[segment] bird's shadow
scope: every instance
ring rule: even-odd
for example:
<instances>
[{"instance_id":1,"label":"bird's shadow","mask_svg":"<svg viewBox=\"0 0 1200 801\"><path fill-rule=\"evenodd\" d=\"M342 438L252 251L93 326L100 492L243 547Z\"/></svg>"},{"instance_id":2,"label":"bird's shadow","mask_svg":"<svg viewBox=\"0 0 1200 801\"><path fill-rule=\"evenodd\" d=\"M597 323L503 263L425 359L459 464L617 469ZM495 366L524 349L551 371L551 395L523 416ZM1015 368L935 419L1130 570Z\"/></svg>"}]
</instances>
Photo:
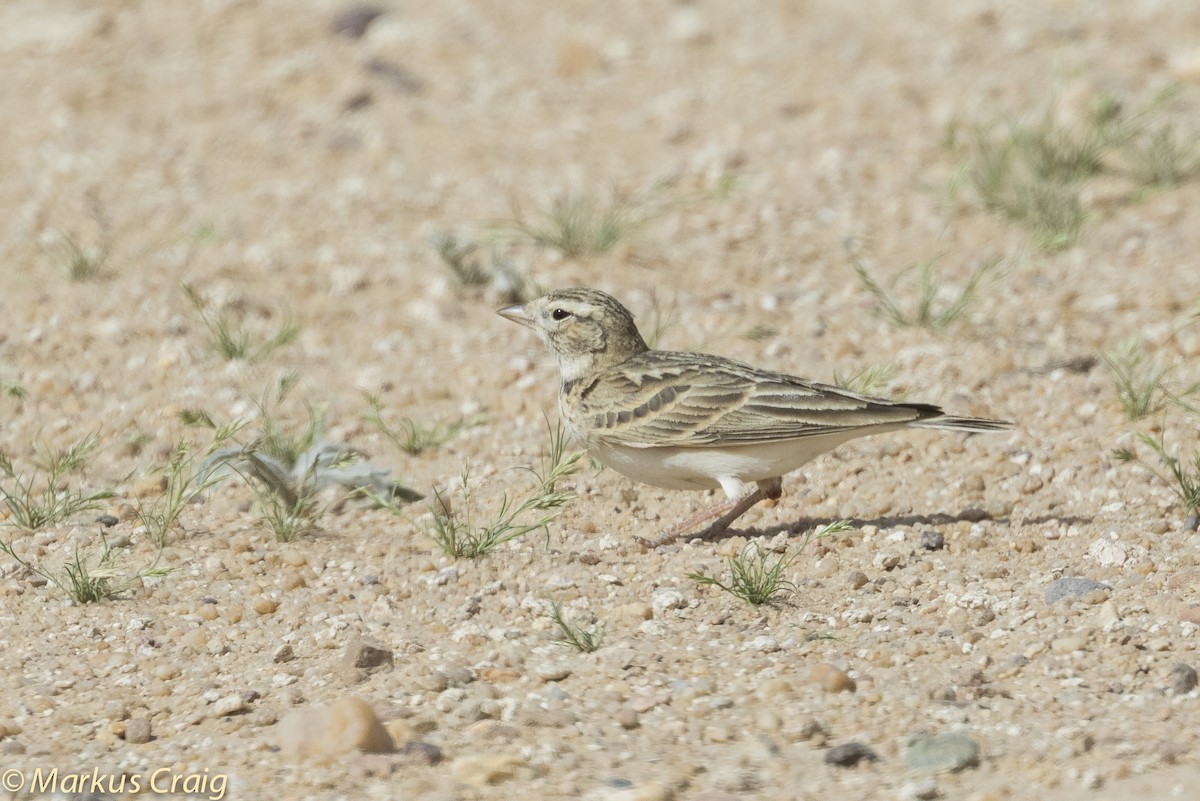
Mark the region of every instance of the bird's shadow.
<instances>
[{"instance_id":1,"label":"bird's shadow","mask_svg":"<svg viewBox=\"0 0 1200 801\"><path fill-rule=\"evenodd\" d=\"M802 536L821 527L844 520L856 530L868 525L884 530L900 527L928 526L935 527L962 522L978 522L987 521L1000 524L1008 524L1012 521L1007 515L993 516L976 507L971 507L956 514L942 513L895 515L870 518L802 517L789 522L778 523L764 528L754 527L743 529L732 528L710 534L702 531L688 540L716 541L734 536L762 536L773 537L783 533L793 536ZM1024 518L1022 523L1035 525L1053 522L1078 525L1092 522L1092 518L1075 516L1062 516L1047 515L1036 518Z\"/></svg>"}]
</instances>

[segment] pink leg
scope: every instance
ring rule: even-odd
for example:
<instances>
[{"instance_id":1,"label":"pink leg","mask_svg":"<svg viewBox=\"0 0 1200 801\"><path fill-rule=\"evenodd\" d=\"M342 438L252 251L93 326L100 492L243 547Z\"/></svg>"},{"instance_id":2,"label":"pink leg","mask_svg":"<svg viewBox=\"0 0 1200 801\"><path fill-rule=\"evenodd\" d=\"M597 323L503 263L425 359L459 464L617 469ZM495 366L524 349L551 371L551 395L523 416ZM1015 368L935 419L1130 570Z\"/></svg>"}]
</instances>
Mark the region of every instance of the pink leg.
<instances>
[{"instance_id":1,"label":"pink leg","mask_svg":"<svg viewBox=\"0 0 1200 801\"><path fill-rule=\"evenodd\" d=\"M771 479L758 482L758 489L738 500L730 500L707 507L696 514L673 527L653 540L638 538L645 547L652 548L667 544L687 534L699 524L719 515L718 519L697 536L707 538L723 532L737 519L754 505L765 499L777 499L782 495L780 479Z\"/></svg>"}]
</instances>

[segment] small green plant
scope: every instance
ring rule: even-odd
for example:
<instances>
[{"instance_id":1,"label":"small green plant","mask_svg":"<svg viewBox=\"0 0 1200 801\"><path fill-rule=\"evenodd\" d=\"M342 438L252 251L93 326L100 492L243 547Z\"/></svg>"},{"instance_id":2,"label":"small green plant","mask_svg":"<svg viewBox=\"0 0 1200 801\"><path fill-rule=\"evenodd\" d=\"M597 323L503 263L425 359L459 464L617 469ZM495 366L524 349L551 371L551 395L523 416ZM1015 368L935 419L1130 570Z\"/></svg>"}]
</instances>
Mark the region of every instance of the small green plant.
<instances>
[{"instance_id":1,"label":"small green plant","mask_svg":"<svg viewBox=\"0 0 1200 801\"><path fill-rule=\"evenodd\" d=\"M486 285L491 282L494 271L485 267L478 253L479 245L472 240L462 239L448 233L439 233L431 238L430 242L457 282L464 286Z\"/></svg>"},{"instance_id":2,"label":"small green plant","mask_svg":"<svg viewBox=\"0 0 1200 801\"><path fill-rule=\"evenodd\" d=\"M1114 451L1114 457L1120 461L1136 463L1151 473L1170 488L1180 501L1189 514L1200 513L1200 451L1195 452L1185 459L1167 450L1164 435L1161 431L1157 439L1143 432L1137 435L1138 440L1152 451L1158 461L1158 465L1148 462L1131 449L1124 448Z\"/></svg>"},{"instance_id":3,"label":"small green plant","mask_svg":"<svg viewBox=\"0 0 1200 801\"><path fill-rule=\"evenodd\" d=\"M870 365L862 367L848 374L843 374L835 370L833 376L833 385L841 389L858 394L870 395L879 391L891 381L896 372L896 365L892 363L883 365Z\"/></svg>"},{"instance_id":4,"label":"small green plant","mask_svg":"<svg viewBox=\"0 0 1200 801\"><path fill-rule=\"evenodd\" d=\"M480 246L472 240L458 238L450 233L441 233L431 238L430 242L458 284L467 287L490 285L496 290L497 294L511 302L524 302L544 293L542 288L532 281L509 260L497 257L493 254L490 258L490 264L486 265L478 252Z\"/></svg>"},{"instance_id":5,"label":"small green plant","mask_svg":"<svg viewBox=\"0 0 1200 801\"><path fill-rule=\"evenodd\" d=\"M1172 187L1177 186L1195 177L1200 170L1200 153L1196 136L1181 136L1169 122L1143 137L1132 140L1125 153L1130 175L1140 184L1152 187Z\"/></svg>"},{"instance_id":6,"label":"small green plant","mask_svg":"<svg viewBox=\"0 0 1200 801\"><path fill-rule=\"evenodd\" d=\"M728 585L715 577L696 571L686 576L700 584L715 586L753 605L774 604L784 596L792 594L796 588L793 582L783 578L783 572L799 554L781 555L773 560L756 544L748 543L737 556L729 558L728 563L730 577Z\"/></svg>"},{"instance_id":7,"label":"small green plant","mask_svg":"<svg viewBox=\"0 0 1200 801\"><path fill-rule=\"evenodd\" d=\"M754 326L741 336L745 339L754 342L762 342L773 338L779 334L778 329L770 325L764 324L759 324Z\"/></svg>"},{"instance_id":8,"label":"small green plant","mask_svg":"<svg viewBox=\"0 0 1200 801\"><path fill-rule=\"evenodd\" d=\"M1011 121L1004 125L977 126L966 152L966 174L985 209L1001 214L1029 229L1038 248L1050 252L1067 247L1076 242L1086 217L1081 198L1081 185L1083 181L1104 171L1106 153L1125 136L1120 113L1120 105L1112 95L1104 94L1093 101L1083 124L1075 127L1058 122L1053 105L1035 122Z\"/></svg>"},{"instance_id":9,"label":"small green plant","mask_svg":"<svg viewBox=\"0 0 1200 801\"><path fill-rule=\"evenodd\" d=\"M28 531L34 531L82 512L100 508L103 501L114 496L112 491L85 492L70 489L65 485L68 475L79 471L94 452L99 442L98 433L93 433L66 448L53 449L42 440L35 444L36 455L34 463L38 473L19 472L6 452L0 451L0 473L8 480L0 480L0 491L8 507L13 524Z\"/></svg>"},{"instance_id":10,"label":"small green plant","mask_svg":"<svg viewBox=\"0 0 1200 801\"><path fill-rule=\"evenodd\" d=\"M251 444L254 451L265 454L291 468L297 464L303 454L309 451L320 442L326 427L325 415L306 401L304 405L307 413L305 422L301 424L285 424L279 412L290 394L300 381L300 375L293 371L284 374L277 382L273 390L266 393L256 403L261 431Z\"/></svg>"},{"instance_id":11,"label":"small green plant","mask_svg":"<svg viewBox=\"0 0 1200 801\"><path fill-rule=\"evenodd\" d=\"M239 360L258 361L294 341L300 332L300 327L289 315L285 314L278 328L270 337L261 341L245 326L244 322L223 310L212 312L195 287L186 283L181 286L183 292L198 314L207 332L211 348L227 361Z\"/></svg>"},{"instance_id":12,"label":"small green plant","mask_svg":"<svg viewBox=\"0 0 1200 801\"><path fill-rule=\"evenodd\" d=\"M551 601L551 618L557 627L560 635L553 641L581 653L591 653L597 650L603 642L605 628L601 625L588 629L567 619L564 615L560 604L556 601Z\"/></svg>"},{"instance_id":13,"label":"small green plant","mask_svg":"<svg viewBox=\"0 0 1200 801\"><path fill-rule=\"evenodd\" d=\"M644 340L651 349L658 348L666 334L678 324L678 303L674 299L670 302L665 304L660 301L657 295L652 295L651 310L649 317L649 323L644 330Z\"/></svg>"},{"instance_id":14,"label":"small green plant","mask_svg":"<svg viewBox=\"0 0 1200 801\"><path fill-rule=\"evenodd\" d=\"M26 559L19 555L10 542L0 540L0 551L63 591L77 603L83 604L118 598L145 578L161 577L171 573L172 569L158 566L161 550L151 566L130 573L121 570L117 564L115 552L102 532L100 553L94 560L85 555L77 548L70 559L56 570Z\"/></svg>"},{"instance_id":15,"label":"small green plant","mask_svg":"<svg viewBox=\"0 0 1200 801\"><path fill-rule=\"evenodd\" d=\"M1149 363L1136 338L1131 338L1122 342L1116 350L1104 353L1103 357L1110 371L1118 399L1129 420L1138 420L1160 411L1165 407L1168 395L1163 383L1169 372L1167 368L1157 367Z\"/></svg>"},{"instance_id":16,"label":"small green plant","mask_svg":"<svg viewBox=\"0 0 1200 801\"><path fill-rule=\"evenodd\" d=\"M58 230L58 241L47 250L48 255L55 261L61 264L69 279L74 282L85 282L101 276L104 272L113 248L114 235L112 221L105 212L103 205L96 193L88 193L89 215L92 219L98 232L98 244L94 247L85 247L76 237L64 230Z\"/></svg>"},{"instance_id":17,"label":"small green plant","mask_svg":"<svg viewBox=\"0 0 1200 801\"><path fill-rule=\"evenodd\" d=\"M366 398L371 410L364 418L378 429L396 448L409 455L414 456L439 447L454 438L462 431L482 424L482 420L478 418L469 419L463 418L446 423L435 423L431 425L425 425L408 418L402 419L397 426L391 426L383 419L383 403L377 395L369 394Z\"/></svg>"},{"instance_id":18,"label":"small green plant","mask_svg":"<svg viewBox=\"0 0 1200 801\"><path fill-rule=\"evenodd\" d=\"M320 520L331 504L319 504L316 478L317 462L312 462L299 480L287 481L274 470L272 464L264 460L260 455L251 451L245 454L245 463L250 467L235 467L255 492L263 518L279 542L290 542L317 530Z\"/></svg>"},{"instance_id":19,"label":"small green plant","mask_svg":"<svg viewBox=\"0 0 1200 801\"><path fill-rule=\"evenodd\" d=\"M698 571L687 574L687 578L691 579L702 585L714 586L753 605L775 604L796 591L796 585L783 577L783 573L794 561L812 539L819 539L850 528L850 522L843 520L828 524L806 535L798 550L792 554L783 553L774 558L756 543L749 543L735 556L728 559L729 583Z\"/></svg>"},{"instance_id":20,"label":"small green plant","mask_svg":"<svg viewBox=\"0 0 1200 801\"><path fill-rule=\"evenodd\" d=\"M864 263L855 261L854 270L863 286L875 297L879 310L897 327L917 327L933 330L943 330L958 320L979 295L1000 277L1001 259L994 258L984 262L972 270L966 283L955 297L945 301L941 299L944 287L935 269L937 261L937 256L915 266L917 295L911 311L904 310L893 293L899 280L908 270L901 273L892 282L892 292L884 288L871 274Z\"/></svg>"},{"instance_id":21,"label":"small green plant","mask_svg":"<svg viewBox=\"0 0 1200 801\"><path fill-rule=\"evenodd\" d=\"M501 225L504 229L541 247L556 250L567 258L580 258L606 253L633 235L649 218L649 214L630 198L614 194L605 203L590 195L584 194L554 200L549 207L529 217L518 211L512 220Z\"/></svg>"},{"instance_id":22,"label":"small green plant","mask_svg":"<svg viewBox=\"0 0 1200 801\"><path fill-rule=\"evenodd\" d=\"M212 442L204 452L197 451L186 439L180 439L173 448L165 470L166 484L164 492L149 499L138 500L137 515L148 536L161 547L166 545L170 532L176 524L186 504L195 496L209 489L221 480L218 470L207 460L234 436L244 423L239 421L222 426L212 425L214 432ZM187 411L180 413L185 422L195 423L194 413Z\"/></svg>"},{"instance_id":23,"label":"small green plant","mask_svg":"<svg viewBox=\"0 0 1200 801\"><path fill-rule=\"evenodd\" d=\"M68 276L72 282L84 282L95 278L101 275L110 253L110 243L106 242L98 249L90 250L82 246L75 238L64 232L60 232L60 242L58 246L59 257L64 264Z\"/></svg>"},{"instance_id":24,"label":"small green plant","mask_svg":"<svg viewBox=\"0 0 1200 801\"><path fill-rule=\"evenodd\" d=\"M1007 217L1030 230L1035 246L1049 253L1070 246L1078 239L1088 215L1081 194L1088 181L1101 174L1127 177L1136 185L1129 197L1136 197L1143 188L1176 186L1200 174L1200 142L1195 135L1180 134L1172 123L1156 119L1174 90L1170 86L1137 111L1129 112L1122 101L1111 92L1102 92L1092 99L1080 124L1071 125L1060 121L1057 103L1050 103L1041 117L977 126L965 147L960 147L957 127L953 128L946 147L964 156L965 174L984 208Z\"/></svg>"},{"instance_id":25,"label":"small green plant","mask_svg":"<svg viewBox=\"0 0 1200 801\"><path fill-rule=\"evenodd\" d=\"M23 400L28 398L29 394L26 388L21 384L14 382L0 382L0 393L16 399Z\"/></svg>"},{"instance_id":26,"label":"small green plant","mask_svg":"<svg viewBox=\"0 0 1200 801\"><path fill-rule=\"evenodd\" d=\"M403 502L419 500L422 495L391 480L389 471L374 467L349 448L324 442L324 416L307 403L306 423L286 425L277 414L278 409L297 382L299 377L293 373L285 376L258 403L260 432L250 440L211 451L198 470L206 483L220 480L231 471L241 477L255 493L265 521L280 541L289 541L316 528L318 521L331 504L318 504L318 493L337 487L352 496L372 497L396 509ZM247 425L240 421L223 427L205 410L189 409L180 415L185 423L212 428L223 442L232 439L232 433Z\"/></svg>"},{"instance_id":27,"label":"small green plant","mask_svg":"<svg viewBox=\"0 0 1200 801\"><path fill-rule=\"evenodd\" d=\"M525 467L537 479L534 488L519 503L506 492L502 493L498 509L482 524L475 523L479 515L474 501L469 464L464 465L461 476L461 509L456 509L452 498L436 489L429 508L433 523L420 526L427 537L432 540L443 553L454 558L478 558L505 544L536 530L544 530L549 537L549 524L576 495L558 488L559 482L578 471L583 453L579 452L570 455L566 453L567 434L560 424L551 434L550 447L539 468ZM376 498L380 503L394 513L408 517L388 498Z\"/></svg>"}]
</instances>

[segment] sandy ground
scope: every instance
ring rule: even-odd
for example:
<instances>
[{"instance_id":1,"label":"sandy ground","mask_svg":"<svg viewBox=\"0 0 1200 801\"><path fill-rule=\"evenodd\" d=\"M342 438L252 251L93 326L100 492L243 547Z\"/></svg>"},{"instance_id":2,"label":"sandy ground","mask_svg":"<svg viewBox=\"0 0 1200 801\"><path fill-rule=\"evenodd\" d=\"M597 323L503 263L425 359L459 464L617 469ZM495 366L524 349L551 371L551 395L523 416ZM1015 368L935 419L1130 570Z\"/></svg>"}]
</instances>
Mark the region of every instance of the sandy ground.
<instances>
[{"instance_id":1,"label":"sandy ground","mask_svg":"<svg viewBox=\"0 0 1200 801\"><path fill-rule=\"evenodd\" d=\"M39 437L58 446L98 431L101 447L71 487L118 492L104 507L30 534L8 525L0 534L26 557L52 568L99 546L98 512L120 515L181 436L206 444L176 413L199 405L222 419L255 417L255 402L288 370L302 378L281 415L302 422L305 402L325 411L329 441L351 445L419 491L452 486L469 461L483 507L525 489L555 413L556 368L532 336L495 315L502 290L458 286L428 241L441 231L484 240L483 259L505 258L543 287L589 284L617 294L645 323L669 317L663 347L706 350L821 380L875 363L898 366L885 392L942 403L954 412L1014 419L1015 430L985 438L912 431L855 441L789 479L779 506L750 512L729 538L646 551L636 544L709 500L632 484L612 471L585 470L566 482L579 496L550 528L476 560L448 560L411 521L352 503L328 513L315 534L278 544L244 483L228 482L187 507L160 558L172 571L105 603L78 605L7 557L0 558L0 767L25 777L11 795L29 798L32 771L226 776L228 798L959 799L1193 798L1200 783L1198 691L1175 693L1180 666L1196 665L1197 540L1169 489L1109 454L1161 422L1126 420L1103 364L1080 372L1054 367L1138 337L1181 379L1199 380L1200 327L1172 335L1200 295L1200 183L1136 194L1100 181L1084 194L1090 217L1077 245L1040 253L1026 232L952 190L961 160L943 147L948 129L1060 106L1070 111L1104 88L1140 105L1169 83L1180 87L1168 110L1180 132L1200 132L1200 12L1185 3L828 2L394 3L358 39L332 30L337 2L9 0L0 5L0 384L0 446L26 467ZM858 258L884 278L936 255L951 291L986 259L1003 258L1005 274L959 322L941 332L890 326L851 269ZM498 222L547 207L558 197L631 197L651 218L608 254L578 258L493 235ZM352 695L365 699L407 747L392 755L299 760L281 748L281 719ZM804 530L844 517L854 528L806 549L787 573L798 589L785 605L757 608L685 577L696 570L717 574L748 539L798 549ZM296 341L258 360L225 361L213 352L181 282L264 338L289 314L302 328ZM378 393L389 421L479 418L482 423L420 457L401 454L367 422L365 393ZM961 733L979 746L978 764L949 775L906 767L906 742L917 733ZM581 655L555 643L548 602L606 633L601 649ZM153 563L157 549L132 520L110 530L125 569ZM391 651L393 664L371 672L346 667L342 655L363 635ZM1048 604L1045 590L1062 577L1100 580L1109 588ZM103 263L97 278L69 280L66 238ZM847 768L824 763L831 746L868 745L880 759ZM1175 413L1165 424L1175 441L1195 442L1195 423ZM811 675L818 665L844 690L833 693ZM921 547L928 532L943 536L943 550Z\"/></svg>"}]
</instances>

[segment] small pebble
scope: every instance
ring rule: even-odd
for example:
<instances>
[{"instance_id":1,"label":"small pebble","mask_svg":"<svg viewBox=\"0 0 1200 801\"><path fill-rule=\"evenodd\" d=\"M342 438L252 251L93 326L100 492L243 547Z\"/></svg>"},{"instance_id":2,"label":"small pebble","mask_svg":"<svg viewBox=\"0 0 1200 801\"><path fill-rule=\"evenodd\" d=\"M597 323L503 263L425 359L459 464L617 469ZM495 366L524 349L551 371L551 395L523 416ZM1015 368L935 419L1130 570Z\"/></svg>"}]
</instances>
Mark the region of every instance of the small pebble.
<instances>
[{"instance_id":1,"label":"small pebble","mask_svg":"<svg viewBox=\"0 0 1200 801\"><path fill-rule=\"evenodd\" d=\"M571 675L571 669L565 665L559 664L542 664L535 667L533 671L534 676L541 681L547 683L560 681Z\"/></svg>"},{"instance_id":2,"label":"small pebble","mask_svg":"<svg viewBox=\"0 0 1200 801\"><path fill-rule=\"evenodd\" d=\"M358 697L345 697L328 704L297 709L287 715L276 724L280 749L285 757L328 760L356 751L367 753L391 753L394 749L394 742L369 705Z\"/></svg>"},{"instance_id":3,"label":"small pebble","mask_svg":"<svg viewBox=\"0 0 1200 801\"><path fill-rule=\"evenodd\" d=\"M149 742L152 738L150 722L147 718L141 717L135 717L130 719L126 723L124 737L125 741L134 744L140 744Z\"/></svg>"},{"instance_id":4,"label":"small pebble","mask_svg":"<svg viewBox=\"0 0 1200 801\"><path fill-rule=\"evenodd\" d=\"M492 786L516 778L526 766L525 760L516 755L494 754L465 754L455 759L451 765L450 770L455 779L465 784L475 787L483 787Z\"/></svg>"},{"instance_id":5,"label":"small pebble","mask_svg":"<svg viewBox=\"0 0 1200 801\"><path fill-rule=\"evenodd\" d=\"M957 772L978 763L979 747L975 741L966 735L954 732L937 734L917 734L909 739L904 750L904 763L910 769L931 772Z\"/></svg>"},{"instance_id":6,"label":"small pebble","mask_svg":"<svg viewBox=\"0 0 1200 801\"><path fill-rule=\"evenodd\" d=\"M223 697L213 704L212 717L224 717L245 712L248 708L245 698L240 694L234 694Z\"/></svg>"},{"instance_id":7,"label":"small pebble","mask_svg":"<svg viewBox=\"0 0 1200 801\"><path fill-rule=\"evenodd\" d=\"M130 489L135 498L142 499L154 497L162 494L167 486L167 480L165 476L151 476L136 480Z\"/></svg>"},{"instance_id":8,"label":"small pebble","mask_svg":"<svg viewBox=\"0 0 1200 801\"><path fill-rule=\"evenodd\" d=\"M1184 663L1177 663L1172 670L1171 679L1171 692L1176 695L1184 695L1190 692L1197 687L1198 681L1197 671L1192 667Z\"/></svg>"},{"instance_id":9,"label":"small pebble","mask_svg":"<svg viewBox=\"0 0 1200 801\"><path fill-rule=\"evenodd\" d=\"M814 667L809 678L810 683L816 684L821 687L824 691L832 693L851 692L856 691L856 682L843 671L827 663L822 663Z\"/></svg>"},{"instance_id":10,"label":"small pebble","mask_svg":"<svg viewBox=\"0 0 1200 801\"><path fill-rule=\"evenodd\" d=\"M361 638L348 643L342 658L342 664L347 667L357 668L370 671L393 665L393 651L377 641L367 638Z\"/></svg>"},{"instance_id":11,"label":"small pebble","mask_svg":"<svg viewBox=\"0 0 1200 801\"><path fill-rule=\"evenodd\" d=\"M853 767L865 760L869 762L879 761L879 756L869 747L864 744L856 742L850 742L833 747L826 752L824 759L825 764L843 767Z\"/></svg>"},{"instance_id":12,"label":"small pebble","mask_svg":"<svg viewBox=\"0 0 1200 801\"><path fill-rule=\"evenodd\" d=\"M922 549L930 551L943 550L945 541L942 533L930 530L922 531L920 543Z\"/></svg>"},{"instance_id":13,"label":"small pebble","mask_svg":"<svg viewBox=\"0 0 1200 801\"><path fill-rule=\"evenodd\" d=\"M1055 580L1048 585L1045 594L1046 604L1053 604L1060 600L1083 596L1097 590L1112 590L1111 586L1095 580L1075 577L1066 577Z\"/></svg>"},{"instance_id":14,"label":"small pebble","mask_svg":"<svg viewBox=\"0 0 1200 801\"><path fill-rule=\"evenodd\" d=\"M358 39L362 37L376 19L385 14L385 10L379 6L365 3L350 5L345 7L336 12L331 21L331 28L334 33L352 39Z\"/></svg>"},{"instance_id":15,"label":"small pebble","mask_svg":"<svg viewBox=\"0 0 1200 801\"><path fill-rule=\"evenodd\" d=\"M685 608L688 602L682 592L676 589L663 587L652 591L651 604L654 618L661 618L668 611Z\"/></svg>"},{"instance_id":16,"label":"small pebble","mask_svg":"<svg viewBox=\"0 0 1200 801\"><path fill-rule=\"evenodd\" d=\"M252 602L252 607L257 614L262 615L268 615L273 613L278 609L279 603L276 599L266 596L259 595Z\"/></svg>"},{"instance_id":17,"label":"small pebble","mask_svg":"<svg viewBox=\"0 0 1200 801\"><path fill-rule=\"evenodd\" d=\"M640 724L639 713L631 707L621 707L617 712L615 717L618 724L622 729L631 730L638 728Z\"/></svg>"},{"instance_id":18,"label":"small pebble","mask_svg":"<svg viewBox=\"0 0 1200 801\"><path fill-rule=\"evenodd\" d=\"M396 754L401 764L416 765L435 765L443 761L444 757L443 751L438 746L420 740L405 743L396 750Z\"/></svg>"}]
</instances>

